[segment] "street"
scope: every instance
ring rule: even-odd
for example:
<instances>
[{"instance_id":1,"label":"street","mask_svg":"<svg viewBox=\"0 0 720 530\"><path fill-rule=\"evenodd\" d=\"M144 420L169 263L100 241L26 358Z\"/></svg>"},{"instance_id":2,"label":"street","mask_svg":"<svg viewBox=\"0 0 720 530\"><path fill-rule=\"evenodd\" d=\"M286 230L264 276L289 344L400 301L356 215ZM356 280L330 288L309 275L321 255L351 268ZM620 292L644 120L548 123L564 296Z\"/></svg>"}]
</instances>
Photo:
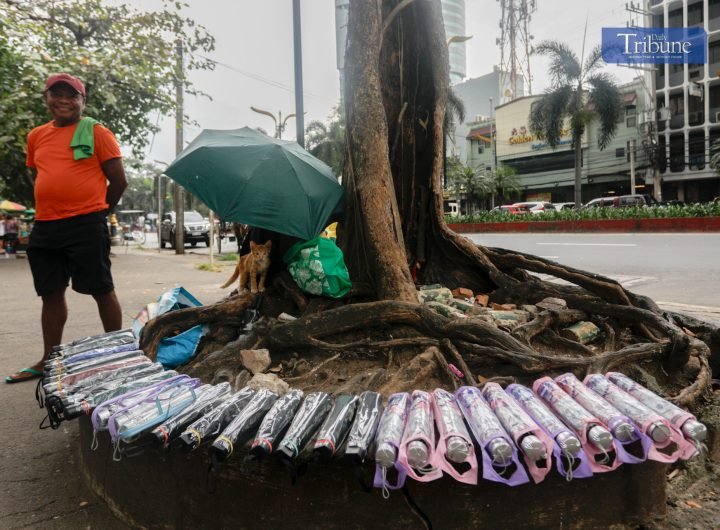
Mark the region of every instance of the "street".
<instances>
[{"instance_id":1,"label":"street","mask_svg":"<svg viewBox=\"0 0 720 530\"><path fill-rule=\"evenodd\" d=\"M702 318L720 319L720 234L685 233L681 234L639 234L472 234L468 237L476 243L491 247L500 247L537 255L570 266L616 279L626 288L636 293L649 296L661 305L676 311L686 312Z\"/></svg>"}]
</instances>

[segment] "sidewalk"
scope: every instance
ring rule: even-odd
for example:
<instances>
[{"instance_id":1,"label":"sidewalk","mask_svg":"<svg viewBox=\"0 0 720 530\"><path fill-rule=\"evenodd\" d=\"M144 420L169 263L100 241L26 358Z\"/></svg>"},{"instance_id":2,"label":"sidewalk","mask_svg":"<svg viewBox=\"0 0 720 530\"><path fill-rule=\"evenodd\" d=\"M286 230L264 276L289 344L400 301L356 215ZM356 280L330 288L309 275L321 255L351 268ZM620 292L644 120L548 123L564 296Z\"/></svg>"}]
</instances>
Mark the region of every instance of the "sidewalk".
<instances>
[{"instance_id":1,"label":"sidewalk","mask_svg":"<svg viewBox=\"0 0 720 530\"><path fill-rule=\"evenodd\" d=\"M38 431L38 425L45 414L37 406L34 399L35 382L7 385L3 381L0 385L0 445L3 457L0 461L0 528L97 529L120 529L126 527L116 520L104 503L89 490L75 468L73 446L77 441L77 429L72 423L63 424L57 431ZM155 299L161 292L178 284L182 285L206 305L221 299L229 290L222 291L219 287L231 273L234 262L219 262L223 270L219 273L201 271L195 268L199 263L207 263L207 255L188 253L182 256L167 251L129 249L126 254L124 247L114 247L113 269L118 294L124 311L123 324L129 326L133 317L144 304ZM39 318L41 303L34 293L27 259L2 260L0 264L0 301L3 316L0 328L0 373L3 377L35 361L41 352L42 342ZM69 340L102 332L93 299L68 290L69 317L64 338ZM700 318L709 318L720 325L720 308L705 307L695 308L676 304L666 306L672 310L688 312Z\"/></svg>"},{"instance_id":2,"label":"sidewalk","mask_svg":"<svg viewBox=\"0 0 720 530\"><path fill-rule=\"evenodd\" d=\"M45 411L39 409L34 399L35 381L10 385L2 381L0 385L0 445L2 452L0 463L0 528L95 529L121 529L126 527L115 519L103 501L97 498L85 485L74 465L72 445L77 443L77 428L71 423L64 424L57 431L37 429ZM129 326L132 319L143 305L156 299L161 292L178 284L183 285L202 302L208 304L218 300L229 291L218 288L230 274L234 262L221 262L224 272L216 273L197 270L194 265L207 262L207 256L188 254L178 257L172 252L143 251L132 249L126 254L123 247L114 247L113 270L118 294L123 310L123 326ZM0 305L3 314L0 329L0 375L4 377L36 361L42 349L42 339L39 319L41 304L33 289L27 259L4 260L0 262ZM68 289L69 316L64 341L103 332L93 299L73 292Z\"/></svg>"}]
</instances>

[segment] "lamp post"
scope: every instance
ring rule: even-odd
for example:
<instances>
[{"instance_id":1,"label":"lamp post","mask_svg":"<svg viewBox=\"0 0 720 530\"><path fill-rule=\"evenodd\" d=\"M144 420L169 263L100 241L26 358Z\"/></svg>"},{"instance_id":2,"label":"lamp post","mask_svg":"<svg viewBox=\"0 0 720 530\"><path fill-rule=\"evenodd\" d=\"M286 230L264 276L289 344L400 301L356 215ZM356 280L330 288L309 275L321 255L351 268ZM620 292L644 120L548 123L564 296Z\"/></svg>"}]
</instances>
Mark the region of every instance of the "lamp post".
<instances>
[{"instance_id":1,"label":"lamp post","mask_svg":"<svg viewBox=\"0 0 720 530\"><path fill-rule=\"evenodd\" d=\"M277 119L271 112L251 106L251 110L257 113L262 114L268 116L273 119L275 126L275 133L274 138L281 139L286 126L287 121L297 115L293 113L288 115L283 119L281 111L278 111Z\"/></svg>"}]
</instances>

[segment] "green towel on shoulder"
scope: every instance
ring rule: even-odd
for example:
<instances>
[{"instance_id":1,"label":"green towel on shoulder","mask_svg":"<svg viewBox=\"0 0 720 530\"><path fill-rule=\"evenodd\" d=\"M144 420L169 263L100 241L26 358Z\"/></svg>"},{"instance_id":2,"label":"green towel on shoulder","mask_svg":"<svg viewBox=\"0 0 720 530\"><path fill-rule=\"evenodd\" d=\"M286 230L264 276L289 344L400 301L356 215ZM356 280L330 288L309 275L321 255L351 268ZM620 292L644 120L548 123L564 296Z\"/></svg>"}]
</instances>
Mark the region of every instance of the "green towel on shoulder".
<instances>
[{"instance_id":1,"label":"green towel on shoulder","mask_svg":"<svg viewBox=\"0 0 720 530\"><path fill-rule=\"evenodd\" d=\"M70 144L70 146L73 150L74 160L79 160L89 158L94 155L94 126L100 122L90 117L83 117L79 122Z\"/></svg>"}]
</instances>

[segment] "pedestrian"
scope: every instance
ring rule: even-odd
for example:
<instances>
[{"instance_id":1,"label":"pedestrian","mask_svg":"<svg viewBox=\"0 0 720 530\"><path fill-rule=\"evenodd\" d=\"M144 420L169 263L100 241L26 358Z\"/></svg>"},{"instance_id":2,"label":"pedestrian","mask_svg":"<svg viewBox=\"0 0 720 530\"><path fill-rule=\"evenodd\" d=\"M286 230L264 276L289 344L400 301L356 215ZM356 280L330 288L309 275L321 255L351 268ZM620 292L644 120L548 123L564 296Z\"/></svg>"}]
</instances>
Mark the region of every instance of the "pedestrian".
<instances>
[{"instance_id":1,"label":"pedestrian","mask_svg":"<svg viewBox=\"0 0 720 530\"><path fill-rule=\"evenodd\" d=\"M66 73L53 74L46 80L43 98L53 120L30 131L27 140L27 165L35 173L35 224L31 233L27 251L36 292L42 299L41 322L44 346L42 358L36 363L6 378L6 382L13 383L41 377L44 362L48 358L53 346L61 343L68 312L65 297L66 289L71 280L74 291L94 297L105 332L121 329L122 323L121 308L114 289L110 259L110 240L106 216L117 204L127 184L119 146L112 132L91 118L82 117L86 101L86 91L82 80Z\"/></svg>"}]
</instances>

